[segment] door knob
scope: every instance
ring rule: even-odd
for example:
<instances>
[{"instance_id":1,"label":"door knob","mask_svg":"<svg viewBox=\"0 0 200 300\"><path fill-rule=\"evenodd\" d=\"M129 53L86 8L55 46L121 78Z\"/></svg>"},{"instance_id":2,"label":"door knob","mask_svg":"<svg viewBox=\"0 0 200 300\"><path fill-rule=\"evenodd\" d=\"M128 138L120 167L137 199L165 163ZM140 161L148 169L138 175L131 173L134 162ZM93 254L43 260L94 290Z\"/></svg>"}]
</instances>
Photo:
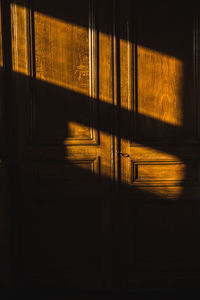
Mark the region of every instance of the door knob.
<instances>
[{"instance_id":1,"label":"door knob","mask_svg":"<svg viewBox=\"0 0 200 300\"><path fill-rule=\"evenodd\" d=\"M129 157L129 154L127 153L122 152L118 151L116 151L116 153L121 155L123 157Z\"/></svg>"}]
</instances>

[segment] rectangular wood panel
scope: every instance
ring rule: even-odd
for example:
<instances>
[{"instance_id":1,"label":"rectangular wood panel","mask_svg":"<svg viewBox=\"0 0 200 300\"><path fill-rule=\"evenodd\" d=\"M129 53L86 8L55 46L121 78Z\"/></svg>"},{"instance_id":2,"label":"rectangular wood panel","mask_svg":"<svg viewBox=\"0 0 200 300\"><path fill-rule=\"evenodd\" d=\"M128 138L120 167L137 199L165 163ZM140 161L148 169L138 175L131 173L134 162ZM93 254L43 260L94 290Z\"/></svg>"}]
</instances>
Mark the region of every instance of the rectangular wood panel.
<instances>
[{"instance_id":1,"label":"rectangular wood panel","mask_svg":"<svg viewBox=\"0 0 200 300\"><path fill-rule=\"evenodd\" d=\"M111 262L109 258L111 251L111 233L110 206L113 190L112 180L113 176L111 121L113 94L112 38L110 34L110 17L111 5L105 1L95 10L96 1L63 1L17 0L12 2L12 24L13 76L16 89L14 97L17 104L17 134L19 153L18 161L22 194L21 207L21 225L22 241L19 251L23 252L21 263L23 270L22 281L27 282L33 287L45 286L81 289L101 288L108 283ZM96 20L99 26L105 29L97 35ZM28 238L25 231L29 228ZM105 103L99 106L100 101ZM103 129L99 128L100 122Z\"/></svg>"},{"instance_id":2,"label":"rectangular wood panel","mask_svg":"<svg viewBox=\"0 0 200 300\"><path fill-rule=\"evenodd\" d=\"M124 4L121 0L120 14L121 18L120 35L120 101L121 111L120 138L121 154L120 158L122 183L121 187L122 235L122 259L124 267L124 285L129 289L141 295L144 290L162 289L170 278L174 275L174 287L177 283L176 272L184 272L186 279L190 278L188 270L192 272L199 268L199 244L198 240L199 230L199 203L200 187L199 152L200 146L198 137L199 125L198 91L199 71L199 9L195 13L192 6L184 4L180 6L175 3L152 1L148 3L141 1L136 3L128 2L130 11L125 13ZM153 272L157 274L156 284L150 284ZM162 282L158 277L168 278Z\"/></svg>"},{"instance_id":3,"label":"rectangular wood panel","mask_svg":"<svg viewBox=\"0 0 200 300\"><path fill-rule=\"evenodd\" d=\"M44 143L85 144L94 144L98 143L98 135L97 130L93 127L97 127L96 71L96 36L93 19L93 11L89 1L84 2L81 9L81 19L78 11L70 3L64 5L50 15L48 15L48 8L46 14L42 13L44 9L37 0L34 4L35 11L31 19L32 25L31 39L33 42L33 48L31 60L33 75L36 79L35 83L32 107L32 136L36 142ZM74 20L71 21L70 11L73 16ZM65 15L60 11L65 9ZM77 0L77 7L81 3ZM56 7L55 3L52 3L52 7ZM57 14L61 15L58 19Z\"/></svg>"},{"instance_id":4,"label":"rectangular wood panel","mask_svg":"<svg viewBox=\"0 0 200 300\"><path fill-rule=\"evenodd\" d=\"M193 21L194 23L193 15L188 15L186 9L174 5L172 11L167 3L163 4L152 5L148 4L145 10L139 5L139 16L137 26L137 79L136 120L136 136L140 139L166 139L177 137L180 139L186 136L190 138L196 134L195 119L195 98L191 99L193 95L191 92L193 73ZM168 18L170 14L170 23Z\"/></svg>"},{"instance_id":5,"label":"rectangular wood panel","mask_svg":"<svg viewBox=\"0 0 200 300\"><path fill-rule=\"evenodd\" d=\"M34 182L50 184L54 183L67 184L78 184L87 182L91 176L98 176L100 172L99 167L99 159L92 158L74 159L70 158L70 159L61 160L45 161L37 161L33 162L33 180Z\"/></svg>"},{"instance_id":6,"label":"rectangular wood panel","mask_svg":"<svg viewBox=\"0 0 200 300\"><path fill-rule=\"evenodd\" d=\"M133 162L133 167L132 165L133 171L133 183L139 183L144 184L146 183L159 184L163 183L171 185L172 184L180 184L183 182L197 182L199 170L198 169L198 162L188 161L186 163L182 162L170 161L139 161L137 162ZM186 176L187 173L187 178Z\"/></svg>"}]
</instances>

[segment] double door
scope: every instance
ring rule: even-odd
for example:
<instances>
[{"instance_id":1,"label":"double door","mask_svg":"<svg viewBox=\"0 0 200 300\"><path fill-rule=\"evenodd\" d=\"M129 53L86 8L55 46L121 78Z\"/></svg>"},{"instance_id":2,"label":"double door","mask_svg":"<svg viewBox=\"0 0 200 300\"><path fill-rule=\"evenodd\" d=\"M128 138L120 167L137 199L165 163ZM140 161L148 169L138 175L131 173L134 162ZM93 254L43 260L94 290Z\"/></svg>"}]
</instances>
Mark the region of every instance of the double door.
<instances>
[{"instance_id":1,"label":"double door","mask_svg":"<svg viewBox=\"0 0 200 300\"><path fill-rule=\"evenodd\" d=\"M199 59L198 55L199 35L198 10L184 6L172 8L168 3L140 3L129 1L39 1L13 0L9 5L3 6L2 13L7 14L10 24L1 23L8 29L11 52L4 55L10 63L11 95L9 108L13 145L10 156L15 163L15 192L12 201L14 209L14 251L15 281L18 287L51 287L80 291L106 291L122 289L129 292L182 288L186 282L188 287L198 281L199 261L199 202L200 198L199 179L199 98L198 87Z\"/></svg>"}]
</instances>

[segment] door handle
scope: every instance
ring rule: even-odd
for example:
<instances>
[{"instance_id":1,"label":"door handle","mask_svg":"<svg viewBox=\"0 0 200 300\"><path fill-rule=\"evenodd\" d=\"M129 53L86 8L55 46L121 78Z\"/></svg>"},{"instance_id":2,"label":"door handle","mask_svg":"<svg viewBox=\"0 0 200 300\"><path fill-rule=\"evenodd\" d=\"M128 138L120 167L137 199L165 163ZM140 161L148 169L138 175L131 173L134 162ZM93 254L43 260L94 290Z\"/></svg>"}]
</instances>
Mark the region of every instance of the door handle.
<instances>
[{"instance_id":1,"label":"door handle","mask_svg":"<svg viewBox=\"0 0 200 300\"><path fill-rule=\"evenodd\" d=\"M116 151L117 154L120 154L120 156L125 157L129 157L129 154L124 152Z\"/></svg>"}]
</instances>

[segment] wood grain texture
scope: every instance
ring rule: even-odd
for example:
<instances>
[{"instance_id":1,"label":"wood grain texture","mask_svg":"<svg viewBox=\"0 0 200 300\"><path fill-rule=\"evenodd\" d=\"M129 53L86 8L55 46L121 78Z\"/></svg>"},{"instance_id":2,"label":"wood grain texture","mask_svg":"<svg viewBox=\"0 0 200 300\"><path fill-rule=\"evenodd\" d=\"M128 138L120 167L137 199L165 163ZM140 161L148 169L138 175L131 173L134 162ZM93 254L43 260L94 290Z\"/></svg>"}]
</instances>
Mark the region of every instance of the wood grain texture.
<instances>
[{"instance_id":1,"label":"wood grain texture","mask_svg":"<svg viewBox=\"0 0 200 300\"><path fill-rule=\"evenodd\" d=\"M168 55L154 50L143 47L139 45L138 48L138 113L148 117L152 117L156 120L177 126L183 126L183 110L182 106L183 100L184 71L184 63L177 58L168 56ZM151 125L147 123L140 126L147 126L143 128L138 129L142 130L146 133L151 130L151 126ZM160 128L156 128L156 132L159 132ZM152 129L155 132L155 128Z\"/></svg>"},{"instance_id":2,"label":"wood grain texture","mask_svg":"<svg viewBox=\"0 0 200 300\"><path fill-rule=\"evenodd\" d=\"M23 182L22 211L22 228L30 227L29 242L25 241L26 231L22 229L22 243L20 250L26 253L22 260L24 278L33 286L48 285L60 287L70 287L80 289L101 288L108 283L110 275L111 232L110 205L112 198L112 180L113 172L112 149L111 123L113 94L112 87L112 36L102 33L97 36L95 19L99 20L98 26L106 29L107 34L110 29L109 13L104 10L107 6L106 0L99 7L95 7L95 1L79 1L60 3L60 7L55 1L42 1L35 0L34 5L34 10L26 11L26 7L17 3L13 4L13 10L18 19L12 22L14 58L16 67L26 58L32 70L28 75L15 68L16 101L21 109L17 110L19 148L22 147L18 158L21 182ZM27 31L23 22L26 12L29 17L28 22L33 31ZM106 126L108 133L101 131L100 124ZM100 108L99 101L110 105ZM34 259L30 261L30 257L34 252ZM81 13L76 9L82 6ZM28 210L33 217L29 218Z\"/></svg>"},{"instance_id":3,"label":"wood grain texture","mask_svg":"<svg viewBox=\"0 0 200 300\"><path fill-rule=\"evenodd\" d=\"M34 12L35 42L36 70L36 78L75 91L83 93L87 95L89 94L89 51L90 53L89 44L89 32L88 28L69 23L52 17L44 15L38 12ZM88 20L89 25L89 20L87 12L82 12Z\"/></svg>"},{"instance_id":4,"label":"wood grain texture","mask_svg":"<svg viewBox=\"0 0 200 300\"><path fill-rule=\"evenodd\" d=\"M170 24L168 21L168 14L169 6L165 4L154 4L143 9L142 5L138 5L138 9L137 34L138 38L137 57L137 82L138 86L137 93L137 110L138 116L136 116L137 132L137 136L143 138L169 138L186 136L195 135L195 126L193 120L195 117L195 100L191 101L192 94L191 94L193 70L193 61L192 57L193 53L192 45L193 15L187 16L187 8L183 6L180 13L178 6L174 5L173 11L170 14ZM141 120L140 115L146 117ZM152 122L155 120L161 122ZM173 125L173 129L169 125Z\"/></svg>"},{"instance_id":5,"label":"wood grain texture","mask_svg":"<svg viewBox=\"0 0 200 300\"><path fill-rule=\"evenodd\" d=\"M128 290L141 293L145 290L152 291L156 289L155 284L151 286L151 277L154 270L168 278L178 270L182 270L189 277L188 270L194 270L199 259L197 254L199 250L198 236L199 232L199 205L200 189L199 152L200 146L196 129L199 125L199 114L197 110L197 99L195 95L198 91L193 83L198 78L197 73L199 69L198 56L198 49L195 45L193 39L197 34L193 27L194 17L191 7L173 5L173 10L170 5L154 1L148 4L143 2L133 5L128 1L121 1L120 14L121 18L120 27L120 64L121 136L121 178L123 183L132 188L121 187L121 216L122 220L121 255L124 285ZM128 56L131 39L133 49L132 54ZM133 23L130 23L130 10L132 18ZM123 107L130 112L125 114ZM160 280L158 290L162 289ZM124 138L124 132L130 137ZM177 278L173 280L177 284Z\"/></svg>"},{"instance_id":6,"label":"wood grain texture","mask_svg":"<svg viewBox=\"0 0 200 300\"><path fill-rule=\"evenodd\" d=\"M154 181L155 179L156 181L161 180L166 181L170 180L174 181L175 180L184 180L186 165L185 167L183 163L179 163L173 162L174 163L167 162L163 163L162 161L157 163L153 162L149 163L148 162L138 163L136 164L135 175L135 179L140 181L141 180L147 181L150 180Z\"/></svg>"},{"instance_id":7,"label":"wood grain texture","mask_svg":"<svg viewBox=\"0 0 200 300\"><path fill-rule=\"evenodd\" d=\"M29 28L29 10L23 5L25 1L21 1L20 4L22 5L17 5L13 3L11 3L11 28L12 50L12 69L14 72L18 72L25 75L29 75L30 73L29 51L30 51Z\"/></svg>"},{"instance_id":8,"label":"wood grain texture","mask_svg":"<svg viewBox=\"0 0 200 300\"><path fill-rule=\"evenodd\" d=\"M86 27L81 26L62 20L36 12L34 14L35 42L35 57L36 79L41 80L47 83L62 87L67 90L90 96L90 58L92 49L88 39L91 39L89 28L89 18L92 18L88 14L88 3L85 3L85 8L82 12L83 16L88 22L88 26ZM54 103L49 103L49 95L44 95L45 91L42 92L41 88L39 86L36 93L39 100L37 104L37 114L39 118L38 122L41 122L42 114L45 114L46 107L48 106L48 115L45 116L54 123L55 110L56 108L58 115L61 110L63 114L60 118L64 123L67 113L69 118L71 114L75 114L72 101L77 101L74 99L69 99L66 106L65 93L63 96L63 100L60 96L60 108L57 101L55 105ZM78 139L90 139L90 128L86 126L73 122L68 121L66 132L62 133L67 137ZM81 107L80 122L82 118L91 118L90 104L88 99L88 104ZM44 137L48 135L54 137L58 136L59 132L55 132L54 126L52 126L51 131L47 132L44 128L43 132L40 130L39 134ZM81 105L80 101L77 105ZM41 123L37 126L42 126Z\"/></svg>"},{"instance_id":9,"label":"wood grain texture","mask_svg":"<svg viewBox=\"0 0 200 300\"><path fill-rule=\"evenodd\" d=\"M167 2L144 4L143 0L137 3L128 0L118 1L80 1L56 2L52 0L35 0L32 7L31 1L17 0L12 2L11 15L14 100L16 107L16 130L17 134L16 161L19 177L20 200L18 204L20 227L20 243L18 251L20 275L17 286L69 288L80 291L107 291L114 290L131 291L151 289L151 273L156 272L163 278L166 273L171 274L200 270L200 243L198 238L200 231L199 212L200 182L200 145L197 135L199 117L197 107L198 91L194 89L198 81L198 50L192 38L199 36L193 27L193 13L191 7L173 5L173 10Z\"/></svg>"}]
</instances>

